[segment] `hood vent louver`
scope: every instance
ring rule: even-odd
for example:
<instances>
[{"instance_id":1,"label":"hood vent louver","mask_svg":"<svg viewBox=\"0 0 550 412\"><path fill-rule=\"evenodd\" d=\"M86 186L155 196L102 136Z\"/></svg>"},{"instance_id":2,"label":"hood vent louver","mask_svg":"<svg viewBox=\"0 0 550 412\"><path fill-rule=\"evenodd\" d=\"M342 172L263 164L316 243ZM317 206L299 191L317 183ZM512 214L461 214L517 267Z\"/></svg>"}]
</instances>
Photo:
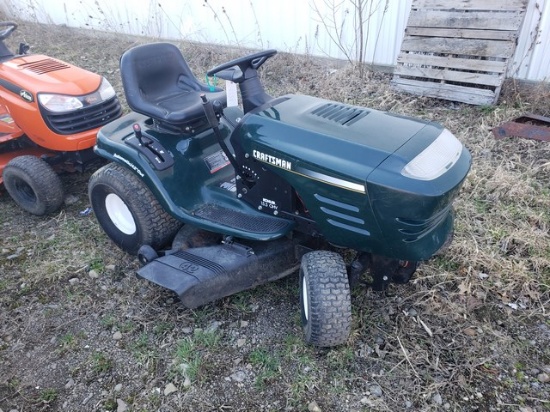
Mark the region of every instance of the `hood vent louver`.
<instances>
[{"instance_id":1,"label":"hood vent louver","mask_svg":"<svg viewBox=\"0 0 550 412\"><path fill-rule=\"evenodd\" d=\"M70 66L66 64L56 60L50 58L42 60L34 62L27 63L20 65L19 68L31 71L38 74L44 74L50 72L56 71L69 68Z\"/></svg>"},{"instance_id":2,"label":"hood vent louver","mask_svg":"<svg viewBox=\"0 0 550 412\"><path fill-rule=\"evenodd\" d=\"M318 116L325 119L330 120L342 125L347 126L351 125L367 115L370 111L360 108L343 104L327 103L312 111L311 114Z\"/></svg>"}]
</instances>

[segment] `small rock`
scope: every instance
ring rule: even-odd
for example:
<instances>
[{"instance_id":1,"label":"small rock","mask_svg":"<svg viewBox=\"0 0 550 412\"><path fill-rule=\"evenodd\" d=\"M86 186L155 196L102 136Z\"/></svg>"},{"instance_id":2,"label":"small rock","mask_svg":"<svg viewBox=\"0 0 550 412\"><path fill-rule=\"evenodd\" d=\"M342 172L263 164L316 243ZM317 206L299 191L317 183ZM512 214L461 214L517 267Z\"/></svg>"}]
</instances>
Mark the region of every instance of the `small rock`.
<instances>
[{"instance_id":1,"label":"small rock","mask_svg":"<svg viewBox=\"0 0 550 412\"><path fill-rule=\"evenodd\" d=\"M433 395L432 400L435 404L440 405L442 405L443 401L441 395L438 393L437 393Z\"/></svg>"},{"instance_id":2,"label":"small rock","mask_svg":"<svg viewBox=\"0 0 550 412\"><path fill-rule=\"evenodd\" d=\"M194 330L190 327L185 327L180 330L185 334L191 334L193 331Z\"/></svg>"},{"instance_id":3,"label":"small rock","mask_svg":"<svg viewBox=\"0 0 550 412\"><path fill-rule=\"evenodd\" d=\"M492 157L492 153L490 149L482 149L480 152L480 156L484 158L489 159Z\"/></svg>"},{"instance_id":4,"label":"small rock","mask_svg":"<svg viewBox=\"0 0 550 412\"><path fill-rule=\"evenodd\" d=\"M412 308L408 310L408 315L412 317L418 316L417 315L418 313L417 312L414 308Z\"/></svg>"},{"instance_id":5,"label":"small rock","mask_svg":"<svg viewBox=\"0 0 550 412\"><path fill-rule=\"evenodd\" d=\"M322 412L321 408L320 408L316 402L317 401L313 401L308 404L308 411L311 412Z\"/></svg>"},{"instance_id":6,"label":"small rock","mask_svg":"<svg viewBox=\"0 0 550 412\"><path fill-rule=\"evenodd\" d=\"M165 388L164 391L164 395L166 396L177 391L177 389L173 383L169 383Z\"/></svg>"},{"instance_id":7,"label":"small rock","mask_svg":"<svg viewBox=\"0 0 550 412\"><path fill-rule=\"evenodd\" d=\"M117 341L122 339L122 333L120 331L116 331L113 335L112 338Z\"/></svg>"},{"instance_id":8,"label":"small rock","mask_svg":"<svg viewBox=\"0 0 550 412\"><path fill-rule=\"evenodd\" d=\"M64 387L66 388L64 389L69 389L75 385L75 383L74 379L70 378L67 382Z\"/></svg>"},{"instance_id":9,"label":"small rock","mask_svg":"<svg viewBox=\"0 0 550 412\"><path fill-rule=\"evenodd\" d=\"M546 383L550 382L550 375L546 373L539 373L541 374L537 375L537 379L542 383Z\"/></svg>"},{"instance_id":10,"label":"small rock","mask_svg":"<svg viewBox=\"0 0 550 412\"><path fill-rule=\"evenodd\" d=\"M249 322L247 321L241 320L240 323L240 327L243 328L247 327L249 324Z\"/></svg>"},{"instance_id":11,"label":"small rock","mask_svg":"<svg viewBox=\"0 0 550 412\"><path fill-rule=\"evenodd\" d=\"M213 321L206 329L207 334L208 333L212 333L215 332L220 328L221 324L221 323L217 321Z\"/></svg>"},{"instance_id":12,"label":"small rock","mask_svg":"<svg viewBox=\"0 0 550 412\"><path fill-rule=\"evenodd\" d=\"M72 285L74 285L78 283L79 282L79 278L76 277L74 278L69 279L69 283Z\"/></svg>"},{"instance_id":13,"label":"small rock","mask_svg":"<svg viewBox=\"0 0 550 412\"><path fill-rule=\"evenodd\" d=\"M244 338L242 338L237 340L237 347L241 348L242 347L246 344L246 339Z\"/></svg>"},{"instance_id":14,"label":"small rock","mask_svg":"<svg viewBox=\"0 0 550 412\"><path fill-rule=\"evenodd\" d=\"M380 386L375 384L376 385L371 385L369 388L370 393L374 396L378 397L382 397L383 396L383 392L381 387Z\"/></svg>"},{"instance_id":15,"label":"small rock","mask_svg":"<svg viewBox=\"0 0 550 412\"><path fill-rule=\"evenodd\" d=\"M192 383L190 379L187 377L186 376L183 384L184 389L185 388L189 388L190 387Z\"/></svg>"},{"instance_id":16,"label":"small rock","mask_svg":"<svg viewBox=\"0 0 550 412\"><path fill-rule=\"evenodd\" d=\"M93 279L97 279L99 277L99 273L95 270L94 271L93 269L88 272L88 276Z\"/></svg>"},{"instance_id":17,"label":"small rock","mask_svg":"<svg viewBox=\"0 0 550 412\"><path fill-rule=\"evenodd\" d=\"M179 366L182 374L183 376L187 376L187 371L189 367L189 364L185 363L181 363Z\"/></svg>"},{"instance_id":18,"label":"small rock","mask_svg":"<svg viewBox=\"0 0 550 412\"><path fill-rule=\"evenodd\" d=\"M114 391L116 392L120 392L122 388L122 384L118 383L120 384L118 384L114 387Z\"/></svg>"},{"instance_id":19,"label":"small rock","mask_svg":"<svg viewBox=\"0 0 550 412\"><path fill-rule=\"evenodd\" d=\"M406 401L405 404L405 408L409 409L409 407L410 409L413 405L411 401Z\"/></svg>"},{"instance_id":20,"label":"small rock","mask_svg":"<svg viewBox=\"0 0 550 412\"><path fill-rule=\"evenodd\" d=\"M363 397L360 401L362 405L373 407L371 406L375 406L375 402L370 399L367 397Z\"/></svg>"},{"instance_id":21,"label":"small rock","mask_svg":"<svg viewBox=\"0 0 550 412\"><path fill-rule=\"evenodd\" d=\"M64 201L65 205L69 206L79 201L78 196L72 194L68 194L70 195L65 196Z\"/></svg>"},{"instance_id":22,"label":"small rock","mask_svg":"<svg viewBox=\"0 0 550 412\"><path fill-rule=\"evenodd\" d=\"M108 265L107 266L106 264L105 269L109 271L114 271L116 269L116 265L112 264Z\"/></svg>"},{"instance_id":23,"label":"small rock","mask_svg":"<svg viewBox=\"0 0 550 412\"><path fill-rule=\"evenodd\" d=\"M117 412L123 412L127 411L128 407L126 403L122 400L117 398L116 400L117 404Z\"/></svg>"},{"instance_id":24,"label":"small rock","mask_svg":"<svg viewBox=\"0 0 550 412\"><path fill-rule=\"evenodd\" d=\"M475 336L477 333L478 332L474 329L472 328L467 328L463 330L463 333L469 336Z\"/></svg>"},{"instance_id":25,"label":"small rock","mask_svg":"<svg viewBox=\"0 0 550 412\"><path fill-rule=\"evenodd\" d=\"M242 382L244 381L246 377L246 373L243 371L237 371L230 376L231 380L238 382Z\"/></svg>"}]
</instances>

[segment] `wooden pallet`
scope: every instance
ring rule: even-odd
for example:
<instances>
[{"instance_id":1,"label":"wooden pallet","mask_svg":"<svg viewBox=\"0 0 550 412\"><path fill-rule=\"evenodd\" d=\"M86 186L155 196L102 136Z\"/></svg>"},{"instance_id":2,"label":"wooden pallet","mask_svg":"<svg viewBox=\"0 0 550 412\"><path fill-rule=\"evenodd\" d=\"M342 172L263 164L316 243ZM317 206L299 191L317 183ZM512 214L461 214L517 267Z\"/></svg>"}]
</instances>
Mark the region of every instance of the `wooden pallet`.
<instances>
[{"instance_id":1,"label":"wooden pallet","mask_svg":"<svg viewBox=\"0 0 550 412\"><path fill-rule=\"evenodd\" d=\"M523 21L528 0L413 0L412 8L392 81L392 85L399 90L419 95L480 105L496 104L508 65L514 53L517 37Z\"/></svg>"}]
</instances>

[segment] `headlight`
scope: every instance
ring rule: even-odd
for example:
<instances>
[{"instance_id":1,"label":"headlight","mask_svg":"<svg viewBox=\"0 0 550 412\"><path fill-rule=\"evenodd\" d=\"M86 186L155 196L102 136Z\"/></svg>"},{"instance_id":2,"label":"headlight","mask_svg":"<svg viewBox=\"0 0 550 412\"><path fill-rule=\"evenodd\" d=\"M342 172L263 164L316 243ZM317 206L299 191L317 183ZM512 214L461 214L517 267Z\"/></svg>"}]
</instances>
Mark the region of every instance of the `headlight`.
<instances>
[{"instance_id":1,"label":"headlight","mask_svg":"<svg viewBox=\"0 0 550 412\"><path fill-rule=\"evenodd\" d=\"M38 99L41 105L51 112L64 112L76 110L82 108L83 104L78 97L64 95L50 94L39 94Z\"/></svg>"},{"instance_id":2,"label":"headlight","mask_svg":"<svg viewBox=\"0 0 550 412\"><path fill-rule=\"evenodd\" d=\"M103 78L98 90L87 95L80 96L76 96L42 93L38 95L38 100L41 106L51 112L59 113L72 111L99 103L109 99L115 96L115 91L107 79Z\"/></svg>"},{"instance_id":3,"label":"headlight","mask_svg":"<svg viewBox=\"0 0 550 412\"><path fill-rule=\"evenodd\" d=\"M99 93L100 96L102 101L108 100L114 96L115 96L115 91L111 84L109 83L107 79L103 78L97 93Z\"/></svg>"},{"instance_id":4,"label":"headlight","mask_svg":"<svg viewBox=\"0 0 550 412\"><path fill-rule=\"evenodd\" d=\"M433 180L440 176L452 167L459 158L462 152L462 144L449 130L444 129L442 133L425 149L404 167L401 172L402 175L411 178L421 180Z\"/></svg>"}]
</instances>

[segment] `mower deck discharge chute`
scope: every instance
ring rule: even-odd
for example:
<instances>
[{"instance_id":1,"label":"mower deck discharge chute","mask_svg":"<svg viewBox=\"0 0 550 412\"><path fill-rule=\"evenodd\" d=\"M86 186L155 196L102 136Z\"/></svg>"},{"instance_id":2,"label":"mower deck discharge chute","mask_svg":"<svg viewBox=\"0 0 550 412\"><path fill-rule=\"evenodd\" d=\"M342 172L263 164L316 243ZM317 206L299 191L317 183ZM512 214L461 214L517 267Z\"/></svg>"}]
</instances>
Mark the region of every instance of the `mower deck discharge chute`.
<instances>
[{"instance_id":1,"label":"mower deck discharge chute","mask_svg":"<svg viewBox=\"0 0 550 412\"><path fill-rule=\"evenodd\" d=\"M207 74L239 84L244 109L226 106L225 92L197 82L175 45L156 43L131 48L121 57L121 71L127 100L133 112L99 130L96 153L112 162L94 174L89 183L89 196L100 225L119 247L137 256L143 265L136 274L176 293L184 305L192 308L290 274L299 269L302 322L307 343L329 347L347 341L351 323L350 283L364 282L382 291L390 282L405 283L410 279L419 261L428 259L450 240L453 228L452 204L472 162L469 153L449 131L435 123L302 95L269 96L264 90L256 70L277 51L268 50L230 61L211 70ZM338 250L353 249L356 255L347 265Z\"/></svg>"}]
</instances>

